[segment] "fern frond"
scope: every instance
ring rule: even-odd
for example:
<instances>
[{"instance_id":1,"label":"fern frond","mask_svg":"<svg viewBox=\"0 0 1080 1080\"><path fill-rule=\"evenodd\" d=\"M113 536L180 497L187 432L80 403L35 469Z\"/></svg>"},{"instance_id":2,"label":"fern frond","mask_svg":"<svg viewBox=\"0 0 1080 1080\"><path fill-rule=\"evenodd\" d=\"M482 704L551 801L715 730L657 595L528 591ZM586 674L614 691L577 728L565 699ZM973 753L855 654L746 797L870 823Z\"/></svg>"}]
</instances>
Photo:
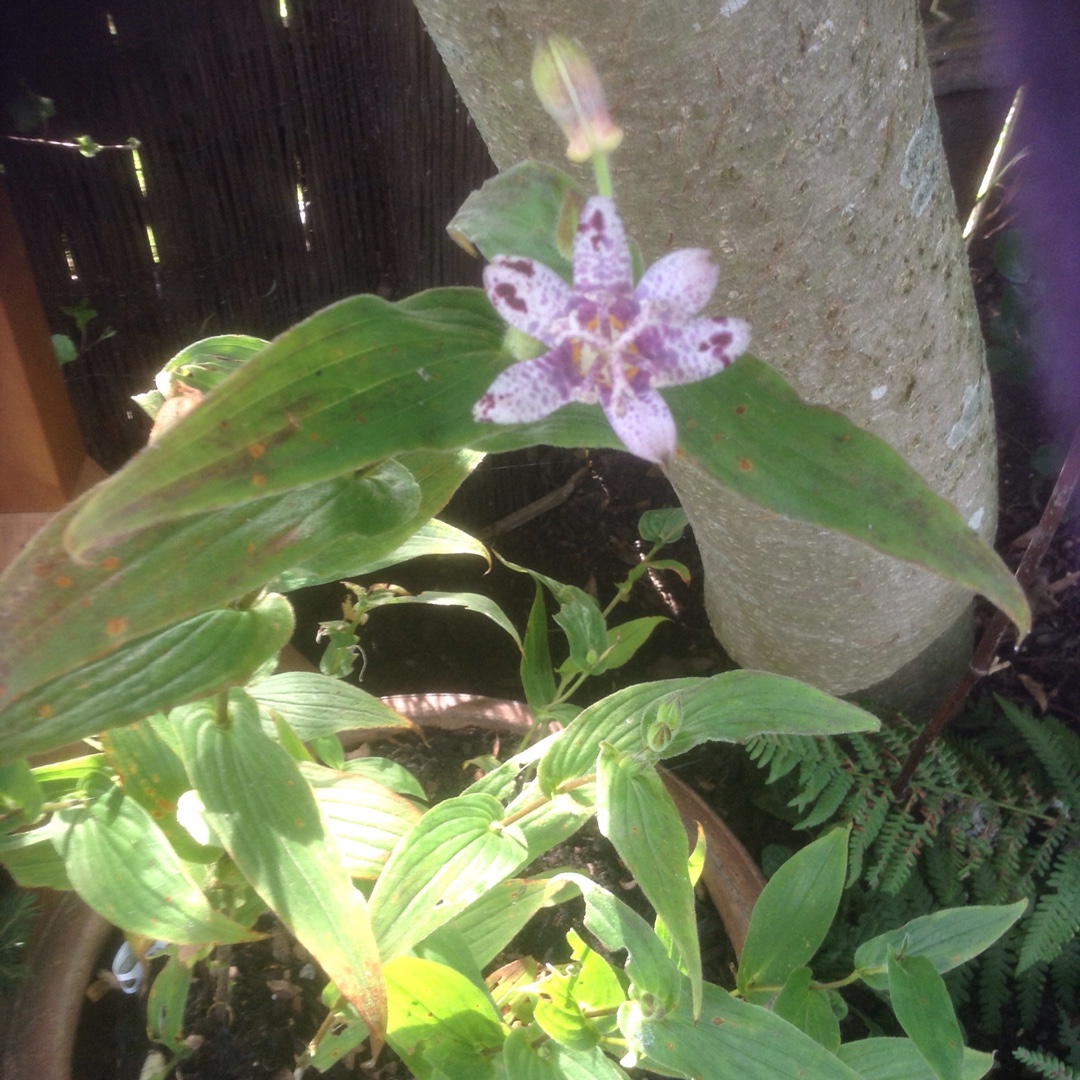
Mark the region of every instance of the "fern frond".
<instances>
[{"instance_id":1,"label":"fern frond","mask_svg":"<svg viewBox=\"0 0 1080 1080\"><path fill-rule=\"evenodd\" d=\"M852 815L853 827L849 844L849 863L848 886L852 885L861 878L865 853L877 840L893 805L891 795L887 792L874 795L868 790L862 804Z\"/></svg>"},{"instance_id":2,"label":"fern frond","mask_svg":"<svg viewBox=\"0 0 1080 1080\"><path fill-rule=\"evenodd\" d=\"M1051 974L1055 989L1055 995L1059 1006L1074 1013L1080 1010L1080 938L1074 938L1063 946L1061 950L1051 963ZM1078 1040L1080 1040L1080 1030L1078 1030Z\"/></svg>"},{"instance_id":3,"label":"fern frond","mask_svg":"<svg viewBox=\"0 0 1080 1080\"><path fill-rule=\"evenodd\" d=\"M1046 881L1046 890L1040 898L1035 911L1028 919L1017 968L1018 975L1039 961L1054 959L1064 944L1075 936L1080 924L1080 848L1071 848L1063 851L1055 862L1053 870Z\"/></svg>"},{"instance_id":4,"label":"fern frond","mask_svg":"<svg viewBox=\"0 0 1080 1080\"><path fill-rule=\"evenodd\" d=\"M1020 1014L1020 1024L1022 1028L1029 1029L1034 1027L1040 1012L1049 972L1049 966L1044 962L1038 962L1017 975L1015 981L1015 995Z\"/></svg>"},{"instance_id":5,"label":"fern frond","mask_svg":"<svg viewBox=\"0 0 1080 1080\"><path fill-rule=\"evenodd\" d=\"M829 820L844 802L855 783L855 777L845 771L833 775L817 797L816 805L797 827L799 829L812 829Z\"/></svg>"},{"instance_id":6,"label":"fern frond","mask_svg":"<svg viewBox=\"0 0 1080 1080\"><path fill-rule=\"evenodd\" d=\"M1064 725L1052 717L1035 718L1029 711L1020 709L1004 699L997 697L998 705L1021 735L1045 770L1058 799L1075 812L1080 811L1080 740Z\"/></svg>"},{"instance_id":7,"label":"fern frond","mask_svg":"<svg viewBox=\"0 0 1080 1080\"><path fill-rule=\"evenodd\" d=\"M979 957L977 981L980 1029L988 1035L997 1036L1002 1032L1004 1011L1012 995L1013 989L1011 977L1015 963L1015 952L1008 937L998 942Z\"/></svg>"},{"instance_id":8,"label":"fern frond","mask_svg":"<svg viewBox=\"0 0 1080 1080\"><path fill-rule=\"evenodd\" d=\"M1049 1054L1039 1051L1032 1051L1025 1048L1016 1048L1013 1052L1014 1058L1034 1071L1047 1080L1080 1080L1080 1072L1073 1069L1059 1059Z\"/></svg>"}]
</instances>

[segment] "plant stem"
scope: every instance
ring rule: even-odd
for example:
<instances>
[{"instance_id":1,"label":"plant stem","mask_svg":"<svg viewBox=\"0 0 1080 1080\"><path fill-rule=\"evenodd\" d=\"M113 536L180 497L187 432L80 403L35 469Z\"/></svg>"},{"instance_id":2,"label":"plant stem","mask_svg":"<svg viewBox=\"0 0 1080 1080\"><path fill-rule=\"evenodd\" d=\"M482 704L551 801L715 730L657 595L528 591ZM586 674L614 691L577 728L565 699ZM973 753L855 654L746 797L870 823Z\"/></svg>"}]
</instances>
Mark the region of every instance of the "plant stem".
<instances>
[{"instance_id":1,"label":"plant stem","mask_svg":"<svg viewBox=\"0 0 1080 1080\"><path fill-rule=\"evenodd\" d=\"M610 173L608 153L597 151L592 154L592 159L598 194L604 197L613 198L613 187Z\"/></svg>"},{"instance_id":2,"label":"plant stem","mask_svg":"<svg viewBox=\"0 0 1080 1080\"><path fill-rule=\"evenodd\" d=\"M906 797L911 778L933 742L960 710L974 686L989 673L997 650L1009 626L1009 617L999 610L986 628L965 672L942 701L934 715L915 739L892 788L894 798L901 802ZM1016 579L1023 589L1028 590L1033 582L1035 573L1051 542L1080 480L1080 426L1074 432L1071 444L1052 493L1016 572Z\"/></svg>"},{"instance_id":3,"label":"plant stem","mask_svg":"<svg viewBox=\"0 0 1080 1080\"><path fill-rule=\"evenodd\" d=\"M551 801L552 796L540 796L506 818L499 822L499 826L504 828L542 807ZM554 794L562 794L596 780L596 773L591 773L584 776L565 781L557 787Z\"/></svg>"}]
</instances>

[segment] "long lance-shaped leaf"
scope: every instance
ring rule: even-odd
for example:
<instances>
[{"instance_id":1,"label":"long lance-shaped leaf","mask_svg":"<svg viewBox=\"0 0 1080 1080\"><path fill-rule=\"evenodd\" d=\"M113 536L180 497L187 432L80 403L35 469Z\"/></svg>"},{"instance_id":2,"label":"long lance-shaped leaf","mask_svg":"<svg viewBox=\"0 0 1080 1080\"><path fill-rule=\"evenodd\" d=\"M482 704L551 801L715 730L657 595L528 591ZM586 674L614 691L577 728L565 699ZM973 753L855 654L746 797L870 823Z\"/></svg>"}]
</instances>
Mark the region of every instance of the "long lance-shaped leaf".
<instances>
[{"instance_id":1,"label":"long lance-shaped leaf","mask_svg":"<svg viewBox=\"0 0 1080 1080\"><path fill-rule=\"evenodd\" d=\"M1008 614L1024 637L1030 627L1030 612L1024 592L995 551L971 529L950 502L932 492L918 474L892 447L829 408L807 405L775 370L749 354L737 360L728 372L690 387L673 387L666 393L680 429L680 452L749 500L787 517L810 522L847 535L883 553L920 566L983 595Z\"/></svg>"},{"instance_id":2,"label":"long lance-shaped leaf","mask_svg":"<svg viewBox=\"0 0 1080 1080\"><path fill-rule=\"evenodd\" d=\"M900 952L906 957L922 956L929 960L937 972L944 973L966 962L986 950L1022 916L1027 906L1026 899L1009 905L970 906L943 910L917 918L896 929L870 939L859 946L854 957L855 966L860 978L875 989L887 989L887 959L890 948Z\"/></svg>"},{"instance_id":3,"label":"long lance-shaped leaf","mask_svg":"<svg viewBox=\"0 0 1080 1080\"><path fill-rule=\"evenodd\" d=\"M687 678L640 684L616 692L586 709L564 729L538 764L538 777L544 792L552 793L561 782L592 772L601 740L626 753L642 752L659 711L670 710L678 719L677 727L658 755L665 758L684 753L704 741L740 741L756 734L835 734L878 729L879 723L871 714L791 678L750 671L735 671L705 679Z\"/></svg>"},{"instance_id":4,"label":"long lance-shaped leaf","mask_svg":"<svg viewBox=\"0 0 1080 1080\"><path fill-rule=\"evenodd\" d=\"M0 708L32 687L113 654L119 647L194 615L226 605L340 537L368 528L374 547L380 534L396 528L414 514L420 496L414 479L405 467L389 462L362 475L345 477L170 525L161 525L129 538L96 566L81 566L68 556L60 540L65 527L79 512L83 499L62 512L33 540L0 580Z\"/></svg>"},{"instance_id":5,"label":"long lance-shaped leaf","mask_svg":"<svg viewBox=\"0 0 1080 1080\"><path fill-rule=\"evenodd\" d=\"M229 693L226 723L219 723L213 704L201 703L175 710L169 718L177 727L183 760L215 833L243 875L295 936L313 954L346 1000L353 1005L371 1033L376 1055L386 1032L386 995L380 960L363 895L353 887L334 843L326 831L313 794L290 756L261 731L257 705L239 689Z\"/></svg>"},{"instance_id":6,"label":"long lance-shaped leaf","mask_svg":"<svg viewBox=\"0 0 1080 1080\"><path fill-rule=\"evenodd\" d=\"M737 982L740 992L751 1001L774 997L794 971L808 962L818 950L835 918L846 878L848 831L836 828L800 850L781 866L766 885L754 907L738 970Z\"/></svg>"},{"instance_id":7,"label":"long lance-shaped leaf","mask_svg":"<svg viewBox=\"0 0 1080 1080\"><path fill-rule=\"evenodd\" d=\"M636 1000L621 1007L618 1024L637 1054L640 1067L659 1070L663 1075L718 1080L738 1077L742 1080L858 1080L858 1074L809 1036L768 1010L737 999L721 988L706 982L701 1016L696 1022L684 1005L667 1012L656 1010L650 1016Z\"/></svg>"},{"instance_id":8,"label":"long lance-shaped leaf","mask_svg":"<svg viewBox=\"0 0 1080 1080\"><path fill-rule=\"evenodd\" d=\"M686 834L677 810L654 767L634 755L621 753L605 742L601 747L597 765L597 819L600 830L612 843L670 933L691 983L694 1018L700 1013L702 988L701 960L695 913L694 895L689 873Z\"/></svg>"},{"instance_id":9,"label":"long lance-shaped leaf","mask_svg":"<svg viewBox=\"0 0 1080 1080\"><path fill-rule=\"evenodd\" d=\"M78 558L102 558L119 538L140 529L340 476L408 449L459 449L494 431L473 421L470 409L505 363L499 351L504 328L481 291L456 289L433 291L394 306L374 296L355 296L321 311L282 335L220 386L189 416L94 492L67 527L66 545ZM583 411L591 418L582 443L598 433L603 440L605 424L594 409Z\"/></svg>"},{"instance_id":10,"label":"long lance-shaped leaf","mask_svg":"<svg viewBox=\"0 0 1080 1080\"><path fill-rule=\"evenodd\" d=\"M292 607L283 597L271 593L246 610L219 610L196 616L157 634L126 644L113 653L36 687L0 713L0 759L30 755L119 726L217 692L243 682L287 643L293 631Z\"/></svg>"}]
</instances>

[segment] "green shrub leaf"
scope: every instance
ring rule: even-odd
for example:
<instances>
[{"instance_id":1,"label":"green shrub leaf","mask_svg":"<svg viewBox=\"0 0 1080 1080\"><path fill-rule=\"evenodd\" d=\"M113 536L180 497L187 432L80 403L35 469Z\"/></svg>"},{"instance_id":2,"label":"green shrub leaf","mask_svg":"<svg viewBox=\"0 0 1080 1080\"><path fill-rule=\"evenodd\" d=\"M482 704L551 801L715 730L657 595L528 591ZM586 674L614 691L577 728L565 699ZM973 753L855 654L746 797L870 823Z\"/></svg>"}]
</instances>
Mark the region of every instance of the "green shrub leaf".
<instances>
[{"instance_id":1,"label":"green shrub leaf","mask_svg":"<svg viewBox=\"0 0 1080 1080\"><path fill-rule=\"evenodd\" d=\"M750 1000L763 1000L776 994L797 968L806 964L816 953L835 918L846 878L848 830L835 829L792 855L770 878L754 906L738 969L737 982L740 992Z\"/></svg>"}]
</instances>

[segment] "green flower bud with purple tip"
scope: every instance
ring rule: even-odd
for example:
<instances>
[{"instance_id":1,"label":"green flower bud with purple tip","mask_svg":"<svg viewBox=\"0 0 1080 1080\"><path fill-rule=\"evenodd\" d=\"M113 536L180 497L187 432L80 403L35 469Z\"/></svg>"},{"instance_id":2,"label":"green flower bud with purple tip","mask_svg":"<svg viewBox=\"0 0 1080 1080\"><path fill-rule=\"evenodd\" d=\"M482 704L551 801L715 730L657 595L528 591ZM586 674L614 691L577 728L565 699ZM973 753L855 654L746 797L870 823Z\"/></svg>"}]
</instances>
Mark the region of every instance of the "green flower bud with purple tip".
<instances>
[{"instance_id":1,"label":"green flower bud with purple tip","mask_svg":"<svg viewBox=\"0 0 1080 1080\"><path fill-rule=\"evenodd\" d=\"M572 161L583 162L598 154L606 154L615 150L621 142L624 133L612 121L607 107L602 83L587 55L578 45L563 36L552 36L538 47L532 67L532 80L535 91L547 112L559 125L568 139L567 156Z\"/></svg>"}]
</instances>

